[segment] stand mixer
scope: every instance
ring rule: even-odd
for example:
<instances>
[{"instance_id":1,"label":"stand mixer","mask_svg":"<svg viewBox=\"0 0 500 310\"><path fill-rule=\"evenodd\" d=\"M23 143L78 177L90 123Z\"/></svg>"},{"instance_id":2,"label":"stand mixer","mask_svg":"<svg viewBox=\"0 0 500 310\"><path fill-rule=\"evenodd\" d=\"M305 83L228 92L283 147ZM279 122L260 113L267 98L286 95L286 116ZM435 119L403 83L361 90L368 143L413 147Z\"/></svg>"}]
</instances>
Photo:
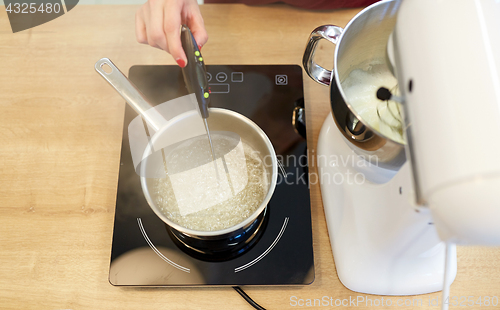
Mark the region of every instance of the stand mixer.
<instances>
[{"instance_id":1,"label":"stand mixer","mask_svg":"<svg viewBox=\"0 0 500 310\"><path fill-rule=\"evenodd\" d=\"M311 35L303 60L304 68L312 79L331 87L332 113L325 120L318 141L317 160L326 219L337 272L342 283L352 291L382 295L410 295L434 292L447 287L455 278L457 267L455 244L486 245L500 245L500 198L497 193L500 186L500 52L500 3L496 1L452 1L410 0L394 1L379 1L361 12L343 29L332 25L318 27ZM341 84L352 70L365 66L374 59L395 74L403 101L406 145L399 144L377 130L354 110ZM319 66L313 60L316 44L321 38L336 44L334 70L330 71Z\"/></svg>"}]
</instances>

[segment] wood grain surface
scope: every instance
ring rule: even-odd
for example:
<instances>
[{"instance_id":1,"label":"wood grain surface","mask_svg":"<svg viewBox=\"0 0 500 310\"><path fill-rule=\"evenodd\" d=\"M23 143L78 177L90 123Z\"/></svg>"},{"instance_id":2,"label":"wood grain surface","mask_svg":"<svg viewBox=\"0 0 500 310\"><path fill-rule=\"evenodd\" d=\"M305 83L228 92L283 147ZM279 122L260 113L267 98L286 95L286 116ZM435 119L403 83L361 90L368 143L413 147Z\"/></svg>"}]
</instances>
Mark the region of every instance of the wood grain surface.
<instances>
[{"instance_id":1,"label":"wood grain surface","mask_svg":"<svg viewBox=\"0 0 500 310\"><path fill-rule=\"evenodd\" d=\"M134 17L137 6L78 6L63 16L33 29L13 34L4 7L0 8L0 309L252 309L232 288L118 288L109 284L108 277L124 109L124 102L94 70L94 62L103 57L109 57L124 73L135 64L175 64L171 56L162 51L135 42ZM323 24L345 25L360 9L317 12L300 10L281 5L254 7L239 5L204 5L201 9L210 38L203 51L207 64L301 64L302 55L309 33L316 27ZM308 307L292 306L290 300L293 295L299 299L321 299L324 295L338 300L363 296L378 300L382 297L364 295L350 291L341 284L336 273L326 228L319 186L313 184L311 191L314 247L316 278L312 285L288 287L245 287L248 294L267 309L314 308L329 308L324 306ZM500 250L488 248L461 248L458 252L458 275L451 289L452 296L500 296ZM315 148L320 128L329 111L328 88L317 84L304 75L304 82L309 146ZM436 293L408 298L423 300L423 306L396 307L397 297L392 297L393 306L375 309L439 309L427 303L441 295ZM333 45L321 44L317 61L326 66L332 66ZM370 309L363 305L354 306L347 309Z\"/></svg>"}]
</instances>

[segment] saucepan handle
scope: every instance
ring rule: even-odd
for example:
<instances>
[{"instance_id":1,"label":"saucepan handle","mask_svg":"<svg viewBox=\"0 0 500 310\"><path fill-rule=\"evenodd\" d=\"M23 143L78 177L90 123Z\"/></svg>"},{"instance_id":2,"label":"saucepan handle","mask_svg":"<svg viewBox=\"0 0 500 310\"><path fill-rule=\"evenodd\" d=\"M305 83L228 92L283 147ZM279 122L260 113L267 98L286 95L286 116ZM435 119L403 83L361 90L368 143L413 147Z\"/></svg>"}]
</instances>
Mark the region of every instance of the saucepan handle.
<instances>
[{"instance_id":1,"label":"saucepan handle","mask_svg":"<svg viewBox=\"0 0 500 310\"><path fill-rule=\"evenodd\" d=\"M330 85L332 78L332 71L324 68L314 62L314 56L318 41L324 39L336 45L343 31L343 28L333 25L324 25L318 27L314 29L310 36L304 53L302 62L304 68L306 72L312 79L321 84L328 86Z\"/></svg>"},{"instance_id":2,"label":"saucepan handle","mask_svg":"<svg viewBox=\"0 0 500 310\"><path fill-rule=\"evenodd\" d=\"M95 65L95 69L127 102L136 112L144 118L149 125L153 127L155 131L158 131L166 122L163 116L156 111L156 109L151 109L152 106L143 93L118 69L109 58L101 58Z\"/></svg>"}]
</instances>

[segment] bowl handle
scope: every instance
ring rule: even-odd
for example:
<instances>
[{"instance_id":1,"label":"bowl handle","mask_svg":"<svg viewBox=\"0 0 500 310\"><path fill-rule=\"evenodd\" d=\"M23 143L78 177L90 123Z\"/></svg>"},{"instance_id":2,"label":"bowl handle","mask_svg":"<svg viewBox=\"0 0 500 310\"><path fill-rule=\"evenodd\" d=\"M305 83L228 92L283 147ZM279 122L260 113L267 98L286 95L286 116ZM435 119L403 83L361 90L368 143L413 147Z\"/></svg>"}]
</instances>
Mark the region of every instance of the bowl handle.
<instances>
[{"instance_id":1,"label":"bowl handle","mask_svg":"<svg viewBox=\"0 0 500 310\"><path fill-rule=\"evenodd\" d=\"M324 25L318 27L314 29L310 36L304 53L302 62L305 70L308 75L315 81L323 85L328 86L330 85L332 78L333 71L328 70L320 66L314 62L314 54L319 40L324 39L336 45L343 31L343 28L333 25Z\"/></svg>"}]
</instances>

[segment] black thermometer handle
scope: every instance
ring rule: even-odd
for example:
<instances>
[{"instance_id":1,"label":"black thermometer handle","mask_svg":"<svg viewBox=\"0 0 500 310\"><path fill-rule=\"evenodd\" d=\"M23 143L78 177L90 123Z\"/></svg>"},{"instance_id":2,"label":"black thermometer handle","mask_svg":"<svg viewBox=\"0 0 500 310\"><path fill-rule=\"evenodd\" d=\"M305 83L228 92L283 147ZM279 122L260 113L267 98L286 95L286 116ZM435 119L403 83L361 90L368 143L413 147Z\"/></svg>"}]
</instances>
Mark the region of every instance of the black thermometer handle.
<instances>
[{"instance_id":1,"label":"black thermometer handle","mask_svg":"<svg viewBox=\"0 0 500 310\"><path fill-rule=\"evenodd\" d=\"M189 93L194 93L196 96L200 111L203 118L208 118L208 106L210 103L210 96L208 88L207 73L203 59L197 43L194 38L190 30L187 26L183 25L181 29L181 41L183 49L187 57L187 65L182 70L185 83Z\"/></svg>"}]
</instances>

